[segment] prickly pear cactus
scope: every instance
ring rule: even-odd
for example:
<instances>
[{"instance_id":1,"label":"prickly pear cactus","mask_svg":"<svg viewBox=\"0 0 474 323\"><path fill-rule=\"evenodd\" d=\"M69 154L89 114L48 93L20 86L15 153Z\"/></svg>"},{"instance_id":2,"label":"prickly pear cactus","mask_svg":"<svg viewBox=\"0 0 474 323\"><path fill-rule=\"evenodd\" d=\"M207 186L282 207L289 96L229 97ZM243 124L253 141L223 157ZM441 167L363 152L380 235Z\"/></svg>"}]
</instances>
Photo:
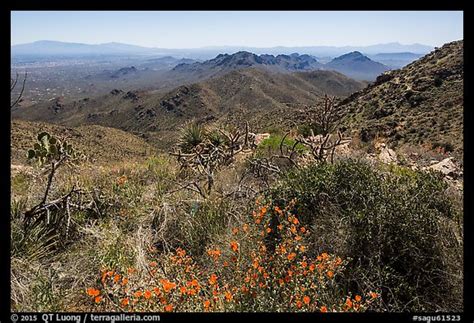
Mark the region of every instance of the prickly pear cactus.
<instances>
[{"instance_id":1,"label":"prickly pear cactus","mask_svg":"<svg viewBox=\"0 0 474 323\"><path fill-rule=\"evenodd\" d=\"M61 160L61 158L73 158L77 157L77 153L72 146L65 141L62 142L58 139L52 136L48 132L43 132L37 135L37 142L34 144L33 149L29 149L27 153L28 160L36 160L39 166L42 166L48 163Z\"/></svg>"}]
</instances>

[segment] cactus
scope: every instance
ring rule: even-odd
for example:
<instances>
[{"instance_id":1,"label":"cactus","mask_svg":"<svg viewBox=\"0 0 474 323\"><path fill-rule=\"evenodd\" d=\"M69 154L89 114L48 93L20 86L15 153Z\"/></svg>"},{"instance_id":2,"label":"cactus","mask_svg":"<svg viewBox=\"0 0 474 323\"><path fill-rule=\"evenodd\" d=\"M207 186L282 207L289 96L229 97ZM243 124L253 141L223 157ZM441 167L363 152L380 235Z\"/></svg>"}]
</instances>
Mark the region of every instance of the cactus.
<instances>
[{"instance_id":1,"label":"cactus","mask_svg":"<svg viewBox=\"0 0 474 323\"><path fill-rule=\"evenodd\" d=\"M69 144L65 141L62 142L58 139L52 136L48 132L43 132L37 135L37 142L34 144L33 149L29 149L27 152L27 156L28 160L36 160L39 166L43 166L48 163L58 163L63 160L67 158L71 159L75 159L78 155L74 148Z\"/></svg>"}]
</instances>

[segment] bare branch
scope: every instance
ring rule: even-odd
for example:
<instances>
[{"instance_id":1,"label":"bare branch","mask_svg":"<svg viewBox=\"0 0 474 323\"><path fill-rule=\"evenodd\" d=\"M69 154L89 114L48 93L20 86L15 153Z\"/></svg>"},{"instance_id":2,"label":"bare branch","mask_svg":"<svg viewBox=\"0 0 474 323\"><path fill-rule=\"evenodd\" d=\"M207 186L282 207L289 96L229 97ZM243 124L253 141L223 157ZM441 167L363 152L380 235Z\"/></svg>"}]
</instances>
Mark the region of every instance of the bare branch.
<instances>
[{"instance_id":1,"label":"bare branch","mask_svg":"<svg viewBox=\"0 0 474 323\"><path fill-rule=\"evenodd\" d=\"M22 84L22 86L20 92L15 100L11 104L11 108L15 107L19 102L21 99L23 95L27 78L27 72L25 72L24 77ZM11 87L11 92L13 91L17 84L18 79L19 77L17 72L16 79L12 82Z\"/></svg>"}]
</instances>

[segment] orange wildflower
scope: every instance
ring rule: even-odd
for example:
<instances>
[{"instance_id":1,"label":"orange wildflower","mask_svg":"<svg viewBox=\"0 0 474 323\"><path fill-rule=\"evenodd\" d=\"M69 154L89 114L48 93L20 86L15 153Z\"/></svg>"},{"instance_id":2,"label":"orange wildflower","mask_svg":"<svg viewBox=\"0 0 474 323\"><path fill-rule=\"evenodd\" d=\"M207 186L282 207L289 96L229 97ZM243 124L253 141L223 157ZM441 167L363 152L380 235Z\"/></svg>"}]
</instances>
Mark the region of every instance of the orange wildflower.
<instances>
[{"instance_id":1,"label":"orange wildflower","mask_svg":"<svg viewBox=\"0 0 474 323\"><path fill-rule=\"evenodd\" d=\"M169 312L173 311L173 305L171 304L169 304L164 307L165 312Z\"/></svg>"},{"instance_id":2,"label":"orange wildflower","mask_svg":"<svg viewBox=\"0 0 474 323\"><path fill-rule=\"evenodd\" d=\"M345 303L348 308L351 308L353 304L350 298L347 298Z\"/></svg>"},{"instance_id":3,"label":"orange wildflower","mask_svg":"<svg viewBox=\"0 0 474 323\"><path fill-rule=\"evenodd\" d=\"M299 241L303 238L301 236L297 235L295 238L296 241Z\"/></svg>"},{"instance_id":4,"label":"orange wildflower","mask_svg":"<svg viewBox=\"0 0 474 323\"><path fill-rule=\"evenodd\" d=\"M121 275L117 274L115 275L113 281L114 279L114 283L116 283L120 280L120 276Z\"/></svg>"},{"instance_id":5,"label":"orange wildflower","mask_svg":"<svg viewBox=\"0 0 474 323\"><path fill-rule=\"evenodd\" d=\"M205 300L203 304L205 309L209 309L210 308L211 302L209 300Z\"/></svg>"},{"instance_id":6,"label":"orange wildflower","mask_svg":"<svg viewBox=\"0 0 474 323\"><path fill-rule=\"evenodd\" d=\"M212 257L216 260L220 257L221 253L222 252L218 249L214 250L209 250L207 251L208 255Z\"/></svg>"},{"instance_id":7,"label":"orange wildflower","mask_svg":"<svg viewBox=\"0 0 474 323\"><path fill-rule=\"evenodd\" d=\"M232 229L232 232L235 236L239 231L240 230L236 227Z\"/></svg>"},{"instance_id":8,"label":"orange wildflower","mask_svg":"<svg viewBox=\"0 0 474 323\"><path fill-rule=\"evenodd\" d=\"M327 274L328 277L331 278L335 275L334 274L333 271L328 271Z\"/></svg>"},{"instance_id":9,"label":"orange wildflower","mask_svg":"<svg viewBox=\"0 0 474 323\"><path fill-rule=\"evenodd\" d=\"M329 255L326 253L322 253L321 255L322 259L328 259Z\"/></svg>"},{"instance_id":10,"label":"orange wildflower","mask_svg":"<svg viewBox=\"0 0 474 323\"><path fill-rule=\"evenodd\" d=\"M370 292L370 295L372 299L374 299L378 297L378 294L374 292Z\"/></svg>"},{"instance_id":11,"label":"orange wildflower","mask_svg":"<svg viewBox=\"0 0 474 323\"><path fill-rule=\"evenodd\" d=\"M297 232L297 230L295 226L293 224L290 228L290 231L294 234L298 233Z\"/></svg>"},{"instance_id":12,"label":"orange wildflower","mask_svg":"<svg viewBox=\"0 0 474 323\"><path fill-rule=\"evenodd\" d=\"M297 308L300 309L303 305L303 304L299 299L296 303Z\"/></svg>"},{"instance_id":13,"label":"orange wildflower","mask_svg":"<svg viewBox=\"0 0 474 323\"><path fill-rule=\"evenodd\" d=\"M153 289L155 293L155 295L159 296L161 293L160 289L157 287L156 287Z\"/></svg>"},{"instance_id":14,"label":"orange wildflower","mask_svg":"<svg viewBox=\"0 0 474 323\"><path fill-rule=\"evenodd\" d=\"M186 251L180 248L177 248L176 253L179 257L184 257L186 253Z\"/></svg>"},{"instance_id":15,"label":"orange wildflower","mask_svg":"<svg viewBox=\"0 0 474 323\"><path fill-rule=\"evenodd\" d=\"M86 291L89 296L96 297L100 294L100 291L98 289L92 288L88 288Z\"/></svg>"},{"instance_id":16,"label":"orange wildflower","mask_svg":"<svg viewBox=\"0 0 474 323\"><path fill-rule=\"evenodd\" d=\"M310 297L306 295L306 296L303 297L303 301L306 305L310 304L311 299L310 298Z\"/></svg>"},{"instance_id":17,"label":"orange wildflower","mask_svg":"<svg viewBox=\"0 0 474 323\"><path fill-rule=\"evenodd\" d=\"M209 284L212 285L216 284L217 280L217 274L216 276L213 272L213 275L212 273L209 280Z\"/></svg>"},{"instance_id":18,"label":"orange wildflower","mask_svg":"<svg viewBox=\"0 0 474 323\"><path fill-rule=\"evenodd\" d=\"M152 262L151 261L149 265L152 267L156 267L157 266L157 262L153 261Z\"/></svg>"},{"instance_id":19,"label":"orange wildflower","mask_svg":"<svg viewBox=\"0 0 474 323\"><path fill-rule=\"evenodd\" d=\"M230 244L230 246L232 249L232 251L237 252L239 249L239 245L236 241L232 241Z\"/></svg>"},{"instance_id":20,"label":"orange wildflower","mask_svg":"<svg viewBox=\"0 0 474 323\"><path fill-rule=\"evenodd\" d=\"M128 278L124 277L123 277L121 285L123 286L127 284L128 282Z\"/></svg>"},{"instance_id":21,"label":"orange wildflower","mask_svg":"<svg viewBox=\"0 0 474 323\"><path fill-rule=\"evenodd\" d=\"M96 296L94 300L96 302L94 303L98 303L97 304L101 302L102 298L101 296Z\"/></svg>"},{"instance_id":22,"label":"orange wildflower","mask_svg":"<svg viewBox=\"0 0 474 323\"><path fill-rule=\"evenodd\" d=\"M267 208L265 206L261 208L260 213L262 215L263 215L267 212Z\"/></svg>"},{"instance_id":23,"label":"orange wildflower","mask_svg":"<svg viewBox=\"0 0 474 323\"><path fill-rule=\"evenodd\" d=\"M242 228L244 232L248 232L248 228L249 228L248 224L244 224Z\"/></svg>"},{"instance_id":24,"label":"orange wildflower","mask_svg":"<svg viewBox=\"0 0 474 323\"><path fill-rule=\"evenodd\" d=\"M140 291L136 291L134 294L135 297L138 298L142 296L142 292Z\"/></svg>"},{"instance_id":25,"label":"orange wildflower","mask_svg":"<svg viewBox=\"0 0 474 323\"><path fill-rule=\"evenodd\" d=\"M255 220L256 225L257 224L260 224L261 223L261 219L259 218Z\"/></svg>"},{"instance_id":26,"label":"orange wildflower","mask_svg":"<svg viewBox=\"0 0 474 323\"><path fill-rule=\"evenodd\" d=\"M287 258L290 262L292 260L296 257L296 253L293 252L291 253L287 256Z\"/></svg>"},{"instance_id":27,"label":"orange wildflower","mask_svg":"<svg viewBox=\"0 0 474 323\"><path fill-rule=\"evenodd\" d=\"M300 224L299 223L299 220L295 217L293 217L292 223L296 225Z\"/></svg>"},{"instance_id":28,"label":"orange wildflower","mask_svg":"<svg viewBox=\"0 0 474 323\"><path fill-rule=\"evenodd\" d=\"M310 264L309 269L312 273L314 271L316 266L315 266L314 262L313 264Z\"/></svg>"},{"instance_id":29,"label":"orange wildflower","mask_svg":"<svg viewBox=\"0 0 474 323\"><path fill-rule=\"evenodd\" d=\"M273 230L271 228L267 228L266 231L266 233L269 233Z\"/></svg>"},{"instance_id":30,"label":"orange wildflower","mask_svg":"<svg viewBox=\"0 0 474 323\"><path fill-rule=\"evenodd\" d=\"M225 295L225 299L229 302L233 299L233 295L228 291L226 291Z\"/></svg>"},{"instance_id":31,"label":"orange wildflower","mask_svg":"<svg viewBox=\"0 0 474 323\"><path fill-rule=\"evenodd\" d=\"M199 284L197 280L195 279L193 279L190 283L189 281L189 285L195 287L199 287Z\"/></svg>"},{"instance_id":32,"label":"orange wildflower","mask_svg":"<svg viewBox=\"0 0 474 323\"><path fill-rule=\"evenodd\" d=\"M301 227L300 229L301 233L305 233L306 232L306 228L305 227Z\"/></svg>"},{"instance_id":33,"label":"orange wildflower","mask_svg":"<svg viewBox=\"0 0 474 323\"><path fill-rule=\"evenodd\" d=\"M182 286L181 286L180 289L181 294L186 294L186 290L187 292L186 287Z\"/></svg>"},{"instance_id":34,"label":"orange wildflower","mask_svg":"<svg viewBox=\"0 0 474 323\"><path fill-rule=\"evenodd\" d=\"M302 268L306 268L307 266L308 265L306 261L302 261L301 264Z\"/></svg>"},{"instance_id":35,"label":"orange wildflower","mask_svg":"<svg viewBox=\"0 0 474 323\"><path fill-rule=\"evenodd\" d=\"M121 186L125 184L127 180L127 176L124 175L120 176L118 179L117 177L117 182L116 180L117 185Z\"/></svg>"},{"instance_id":36,"label":"orange wildflower","mask_svg":"<svg viewBox=\"0 0 474 323\"><path fill-rule=\"evenodd\" d=\"M121 301L121 306L124 306L122 307L129 305L129 298L126 298Z\"/></svg>"},{"instance_id":37,"label":"orange wildflower","mask_svg":"<svg viewBox=\"0 0 474 323\"><path fill-rule=\"evenodd\" d=\"M160 280L160 281L162 285L165 292L168 292L173 289L176 288L176 284L167 280L163 279Z\"/></svg>"},{"instance_id":38,"label":"orange wildflower","mask_svg":"<svg viewBox=\"0 0 474 323\"><path fill-rule=\"evenodd\" d=\"M279 231L280 229L280 232L283 228L283 225L281 224L280 223L277 227Z\"/></svg>"},{"instance_id":39,"label":"orange wildflower","mask_svg":"<svg viewBox=\"0 0 474 323\"><path fill-rule=\"evenodd\" d=\"M305 252L306 250L306 246L302 245L299 247L299 249L301 252Z\"/></svg>"},{"instance_id":40,"label":"orange wildflower","mask_svg":"<svg viewBox=\"0 0 474 323\"><path fill-rule=\"evenodd\" d=\"M147 290L144 292L144 296L146 300L147 299L151 298L152 294L151 291Z\"/></svg>"},{"instance_id":41,"label":"orange wildflower","mask_svg":"<svg viewBox=\"0 0 474 323\"><path fill-rule=\"evenodd\" d=\"M356 295L355 297L355 301L360 302L362 298L360 295Z\"/></svg>"},{"instance_id":42,"label":"orange wildflower","mask_svg":"<svg viewBox=\"0 0 474 323\"><path fill-rule=\"evenodd\" d=\"M321 306L320 309L321 312L326 313L327 311L327 307L325 306Z\"/></svg>"},{"instance_id":43,"label":"orange wildflower","mask_svg":"<svg viewBox=\"0 0 474 323\"><path fill-rule=\"evenodd\" d=\"M254 269L257 269L259 266L259 264L257 260L256 259L253 263L253 265L252 265Z\"/></svg>"}]
</instances>

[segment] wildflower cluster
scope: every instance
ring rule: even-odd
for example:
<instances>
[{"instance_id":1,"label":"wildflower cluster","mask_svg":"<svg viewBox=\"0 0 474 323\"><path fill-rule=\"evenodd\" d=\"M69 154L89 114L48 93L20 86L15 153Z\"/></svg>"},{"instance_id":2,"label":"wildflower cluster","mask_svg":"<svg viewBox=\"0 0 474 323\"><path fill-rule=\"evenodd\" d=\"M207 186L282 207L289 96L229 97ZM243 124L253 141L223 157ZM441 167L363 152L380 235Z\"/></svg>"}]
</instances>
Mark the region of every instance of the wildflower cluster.
<instances>
[{"instance_id":1,"label":"wildflower cluster","mask_svg":"<svg viewBox=\"0 0 474 323\"><path fill-rule=\"evenodd\" d=\"M261 205L257 202L257 208L249 222L230 229L227 239L208 248L203 259L198 263L183 250L179 248L172 253L160 256L160 262L151 261L147 269L140 272L131 268L126 275L110 271L103 271L100 289L88 288L87 293L95 303L110 303L121 309L129 311L293 311L319 312L364 311L377 296L373 291L364 298L360 295L350 296L343 294L337 284L337 277L343 273L346 263L341 258L324 252L318 255L313 255L308 252L308 242L309 230L301 224L297 216L293 212L295 201L291 201L283 210L279 206ZM101 294L112 295L104 299Z\"/></svg>"}]
</instances>

